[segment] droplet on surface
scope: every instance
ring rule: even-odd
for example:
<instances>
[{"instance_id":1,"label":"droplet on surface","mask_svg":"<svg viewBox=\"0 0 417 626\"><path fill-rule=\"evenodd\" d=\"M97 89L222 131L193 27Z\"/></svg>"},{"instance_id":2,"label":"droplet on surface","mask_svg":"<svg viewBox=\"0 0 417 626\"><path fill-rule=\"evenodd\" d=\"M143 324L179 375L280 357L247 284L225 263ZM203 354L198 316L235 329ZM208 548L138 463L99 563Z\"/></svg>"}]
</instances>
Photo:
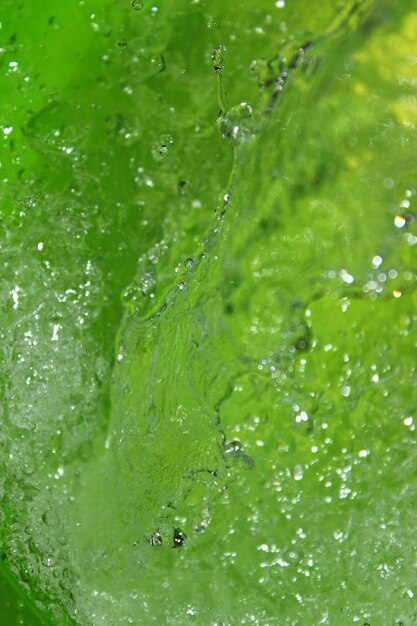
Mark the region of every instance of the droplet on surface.
<instances>
[{"instance_id":1,"label":"droplet on surface","mask_svg":"<svg viewBox=\"0 0 417 626\"><path fill-rule=\"evenodd\" d=\"M232 441L226 443L225 446L225 453L232 456L240 456L242 452L242 445L240 441L236 440L232 440Z\"/></svg>"},{"instance_id":2,"label":"droplet on surface","mask_svg":"<svg viewBox=\"0 0 417 626\"><path fill-rule=\"evenodd\" d=\"M116 43L116 47L120 48L121 49L126 49L128 44L127 40L125 39L118 39Z\"/></svg>"},{"instance_id":3,"label":"droplet on surface","mask_svg":"<svg viewBox=\"0 0 417 626\"><path fill-rule=\"evenodd\" d=\"M139 0L131 0L131 5L134 10L139 11L143 9L143 3Z\"/></svg>"}]
</instances>

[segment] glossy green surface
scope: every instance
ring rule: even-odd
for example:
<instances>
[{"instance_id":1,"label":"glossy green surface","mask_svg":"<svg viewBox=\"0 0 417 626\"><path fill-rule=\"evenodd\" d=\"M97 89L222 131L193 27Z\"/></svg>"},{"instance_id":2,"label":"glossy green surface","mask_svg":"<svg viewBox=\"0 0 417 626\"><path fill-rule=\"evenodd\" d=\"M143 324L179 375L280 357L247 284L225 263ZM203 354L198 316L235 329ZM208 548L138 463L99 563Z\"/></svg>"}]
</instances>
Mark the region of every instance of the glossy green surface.
<instances>
[{"instance_id":1,"label":"glossy green surface","mask_svg":"<svg viewBox=\"0 0 417 626\"><path fill-rule=\"evenodd\" d=\"M20 585L28 614L7 617L9 624L76 623L80 626L168 624L412 625L416 620L415 350L416 346L416 121L417 2L351 2L166 0L162 3L47 1L38 6L4 1L0 10L1 257L3 270L0 293L1 493L2 551L5 583ZM3 595L4 614L17 591L11 586Z\"/></svg>"}]
</instances>

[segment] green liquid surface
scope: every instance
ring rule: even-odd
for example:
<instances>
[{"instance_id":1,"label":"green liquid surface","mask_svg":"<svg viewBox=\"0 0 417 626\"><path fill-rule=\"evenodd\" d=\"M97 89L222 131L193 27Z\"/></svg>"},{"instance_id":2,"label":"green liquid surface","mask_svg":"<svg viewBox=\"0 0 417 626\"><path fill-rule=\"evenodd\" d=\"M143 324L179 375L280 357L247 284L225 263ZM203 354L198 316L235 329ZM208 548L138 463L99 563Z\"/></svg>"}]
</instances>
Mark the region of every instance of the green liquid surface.
<instances>
[{"instance_id":1,"label":"green liquid surface","mask_svg":"<svg viewBox=\"0 0 417 626\"><path fill-rule=\"evenodd\" d=\"M0 294L0 518L2 559L0 609L8 624L101 626L152 625L410 625L417 622L416 463L417 230L416 135L417 2L274 0L126 2L111 0L18 3L3 0L0 10L0 252L3 270Z\"/></svg>"}]
</instances>

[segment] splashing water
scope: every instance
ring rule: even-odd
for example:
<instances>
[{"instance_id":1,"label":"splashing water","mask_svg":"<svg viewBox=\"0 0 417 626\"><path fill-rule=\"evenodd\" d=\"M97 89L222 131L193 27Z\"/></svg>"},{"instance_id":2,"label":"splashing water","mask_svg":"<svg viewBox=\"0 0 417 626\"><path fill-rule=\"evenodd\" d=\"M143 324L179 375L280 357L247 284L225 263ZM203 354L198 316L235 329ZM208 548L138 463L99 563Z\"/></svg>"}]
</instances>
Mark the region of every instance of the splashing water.
<instances>
[{"instance_id":1,"label":"splashing water","mask_svg":"<svg viewBox=\"0 0 417 626\"><path fill-rule=\"evenodd\" d=\"M2 549L7 568L57 624L70 619L82 626L148 624L407 624L415 619L414 485L416 296L415 77L417 3L400 6L379 2L274 3L264 1L255 6L241 0L231 16L221 3L126 3L125 12L109 2L97 16L81 6L73 18L79 32L79 60L71 57L63 75L48 64L42 78L35 79L31 66L39 67L45 52L32 52L10 36L6 51L5 93L16 85L32 99L31 112L6 105L2 124L5 149L2 206L2 252L5 270L2 292ZM48 24L47 50L65 50L72 38L64 10L46 3L33 23ZM31 8L18 9L7 2L8 29L33 18Z\"/></svg>"}]
</instances>

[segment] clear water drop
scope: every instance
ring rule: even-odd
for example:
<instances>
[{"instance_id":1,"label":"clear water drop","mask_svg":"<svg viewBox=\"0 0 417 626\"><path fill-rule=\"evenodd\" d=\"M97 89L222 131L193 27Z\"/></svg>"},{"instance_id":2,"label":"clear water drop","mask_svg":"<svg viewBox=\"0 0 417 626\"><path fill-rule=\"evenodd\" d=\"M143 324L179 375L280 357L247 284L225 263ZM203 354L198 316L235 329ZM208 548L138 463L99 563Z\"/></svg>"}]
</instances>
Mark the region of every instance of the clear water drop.
<instances>
[{"instance_id":1,"label":"clear water drop","mask_svg":"<svg viewBox=\"0 0 417 626\"><path fill-rule=\"evenodd\" d=\"M162 134L159 139L162 146L163 145L168 146L174 143L172 136L169 134Z\"/></svg>"},{"instance_id":2,"label":"clear water drop","mask_svg":"<svg viewBox=\"0 0 417 626\"><path fill-rule=\"evenodd\" d=\"M155 55L151 57L150 61L151 65L156 72L158 73L162 73L166 69L165 60L163 55Z\"/></svg>"},{"instance_id":3,"label":"clear water drop","mask_svg":"<svg viewBox=\"0 0 417 626\"><path fill-rule=\"evenodd\" d=\"M220 27L220 20L216 17L213 16L208 18L206 23L208 28L211 30L218 30Z\"/></svg>"}]
</instances>

